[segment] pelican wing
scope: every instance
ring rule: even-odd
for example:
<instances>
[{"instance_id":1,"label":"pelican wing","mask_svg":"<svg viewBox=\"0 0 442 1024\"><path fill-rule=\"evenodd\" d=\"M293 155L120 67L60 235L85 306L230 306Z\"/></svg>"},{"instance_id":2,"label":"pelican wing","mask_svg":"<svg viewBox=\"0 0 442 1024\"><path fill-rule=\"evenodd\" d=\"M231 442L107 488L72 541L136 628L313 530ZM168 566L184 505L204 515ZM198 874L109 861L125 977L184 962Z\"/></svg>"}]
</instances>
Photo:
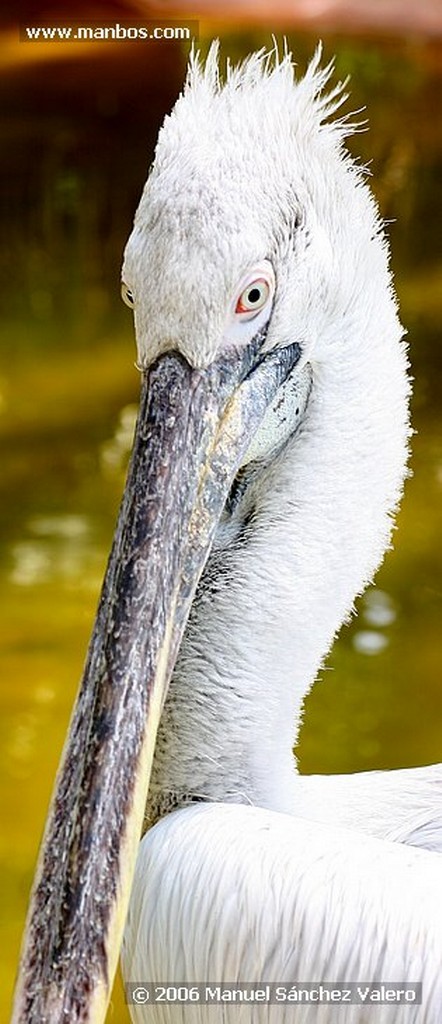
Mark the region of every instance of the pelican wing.
<instances>
[{"instance_id":1,"label":"pelican wing","mask_svg":"<svg viewBox=\"0 0 442 1024\"><path fill-rule=\"evenodd\" d=\"M373 771L342 775L297 776L296 785L295 813L306 818L330 824L353 828L373 836L442 853L442 763L423 767L385 771Z\"/></svg>"},{"instance_id":2,"label":"pelican wing","mask_svg":"<svg viewBox=\"0 0 442 1024\"><path fill-rule=\"evenodd\" d=\"M181 985L201 983L289 983L317 982L361 983L363 991L369 983L423 983L423 1005L374 1004L310 1005L222 1005L168 1004L130 1007L134 1024L237 1022L241 1024L410 1024L439 1024L442 1001L442 859L438 854L372 838L344 829L261 809L228 804L200 805L170 814L145 835L140 849L123 950L123 972L127 982Z\"/></svg>"}]
</instances>

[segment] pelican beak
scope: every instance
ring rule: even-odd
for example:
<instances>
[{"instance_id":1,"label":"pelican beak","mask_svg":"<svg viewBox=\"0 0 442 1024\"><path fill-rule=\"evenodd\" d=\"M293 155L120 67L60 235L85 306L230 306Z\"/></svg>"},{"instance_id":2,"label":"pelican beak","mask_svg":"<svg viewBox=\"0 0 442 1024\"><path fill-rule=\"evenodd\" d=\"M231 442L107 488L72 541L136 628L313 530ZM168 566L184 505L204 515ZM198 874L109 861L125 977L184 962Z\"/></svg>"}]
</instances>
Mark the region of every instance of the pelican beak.
<instances>
[{"instance_id":1,"label":"pelican beak","mask_svg":"<svg viewBox=\"0 0 442 1024\"><path fill-rule=\"evenodd\" d=\"M296 345L260 357L257 339L245 352L220 359L205 371L195 370L176 352L162 356L143 376L139 414L127 482L82 681L58 775L43 842L27 922L13 1018L14 1024L99 1024L104 1019L117 962L145 806L158 723L195 590L209 552L216 526L241 460L270 402L299 359L300 351Z\"/></svg>"}]
</instances>

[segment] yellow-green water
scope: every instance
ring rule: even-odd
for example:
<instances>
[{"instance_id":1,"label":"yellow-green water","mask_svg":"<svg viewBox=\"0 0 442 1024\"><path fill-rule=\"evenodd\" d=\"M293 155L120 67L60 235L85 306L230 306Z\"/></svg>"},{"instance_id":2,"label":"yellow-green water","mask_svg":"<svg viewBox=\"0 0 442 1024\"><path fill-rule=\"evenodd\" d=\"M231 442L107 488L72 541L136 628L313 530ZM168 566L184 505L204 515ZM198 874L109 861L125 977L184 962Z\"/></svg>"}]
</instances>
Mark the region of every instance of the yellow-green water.
<instances>
[{"instance_id":1,"label":"yellow-green water","mask_svg":"<svg viewBox=\"0 0 442 1024\"><path fill-rule=\"evenodd\" d=\"M33 100L22 101L15 79L15 123L4 123L10 161L5 221L9 232L2 253L8 277L2 296L7 308L0 334L0 477L1 773L1 930L0 1019L7 1013L29 887L51 787L86 648L123 482L123 469L138 388L130 315L117 306L119 256L149 157L146 146L171 99L165 87L150 79L151 110L141 111L136 79L116 84L111 71L100 71L100 88L88 85L89 108L80 104L83 67L78 66L78 96L73 83L66 108L41 91L36 95L33 126L26 120ZM327 53L337 52L339 72L354 74L354 105L368 104L372 132L353 141L353 150L374 158L374 183L385 217L397 219L390 229L403 320L409 329L415 384L412 478L408 481L394 546L373 587L359 603L359 617L343 632L308 702L298 754L302 771L346 771L442 761L442 706L440 630L442 597L441 491L442 481L440 312L442 303L442 261L437 249L440 226L438 179L442 157L441 86L435 55L421 44L325 38ZM269 39L264 35L229 37L229 50L235 55ZM300 33L290 41L302 64L314 41ZM169 75L171 96L179 88L181 59L175 54ZM127 1020L121 994L117 993L110 1015L115 1024Z\"/></svg>"}]
</instances>

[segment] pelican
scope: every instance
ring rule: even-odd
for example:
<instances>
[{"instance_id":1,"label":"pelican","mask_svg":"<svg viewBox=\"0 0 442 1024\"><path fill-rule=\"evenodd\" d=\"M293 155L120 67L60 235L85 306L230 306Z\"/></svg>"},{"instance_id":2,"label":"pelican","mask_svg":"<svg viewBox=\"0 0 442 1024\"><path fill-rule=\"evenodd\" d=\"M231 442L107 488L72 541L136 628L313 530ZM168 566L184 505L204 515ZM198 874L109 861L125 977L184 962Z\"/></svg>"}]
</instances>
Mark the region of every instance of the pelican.
<instances>
[{"instance_id":1,"label":"pelican","mask_svg":"<svg viewBox=\"0 0 442 1024\"><path fill-rule=\"evenodd\" d=\"M295 78L291 56L254 54L221 82L215 45L204 65L193 55L184 91L160 132L155 156L125 253L122 292L134 315L142 390L131 465L82 682L51 807L31 902L13 1016L15 1024L98 1024L104 1019L123 932L122 972L139 994L130 1009L133 1023L350 1024L440 1024L442 1001L442 766L345 776L301 777L292 752L306 695L354 601L372 579L388 545L406 471L409 432L407 356L389 269L388 243L363 171L344 149L351 122L335 115L346 96L342 84L325 91L333 68L322 68L319 50L301 79ZM363 985L359 1002L242 1002L143 1002L142 986L297 984ZM395 984L409 995L380 1002L370 987ZM407 989L422 983L422 1003Z\"/></svg>"}]
</instances>

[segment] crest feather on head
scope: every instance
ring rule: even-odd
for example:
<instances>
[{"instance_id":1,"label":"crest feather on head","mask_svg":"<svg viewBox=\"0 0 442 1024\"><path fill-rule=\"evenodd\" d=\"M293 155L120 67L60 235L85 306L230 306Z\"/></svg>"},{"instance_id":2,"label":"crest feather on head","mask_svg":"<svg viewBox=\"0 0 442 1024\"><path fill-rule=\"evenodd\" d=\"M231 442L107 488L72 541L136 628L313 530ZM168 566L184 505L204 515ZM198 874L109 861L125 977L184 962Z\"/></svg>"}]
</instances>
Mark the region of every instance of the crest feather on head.
<instances>
[{"instance_id":1,"label":"crest feather on head","mask_svg":"<svg viewBox=\"0 0 442 1024\"><path fill-rule=\"evenodd\" d=\"M347 90L349 78L337 83L328 92L324 92L333 75L335 68L334 58L321 68L323 46L319 43L304 75L297 79L295 62L285 40L282 51L276 42L271 50L261 49L234 66L227 58L225 77L221 74L219 41L215 40L211 45L205 61L195 47L191 50L184 92L186 99L193 97L200 103L205 101L208 105L215 97L222 96L226 99L253 96L260 92L262 96L285 105L293 106L297 119L309 120L315 129L322 128L332 132L340 140L364 128L366 122L353 122L349 119L358 111L347 114L340 118L330 121L350 96Z\"/></svg>"}]
</instances>

